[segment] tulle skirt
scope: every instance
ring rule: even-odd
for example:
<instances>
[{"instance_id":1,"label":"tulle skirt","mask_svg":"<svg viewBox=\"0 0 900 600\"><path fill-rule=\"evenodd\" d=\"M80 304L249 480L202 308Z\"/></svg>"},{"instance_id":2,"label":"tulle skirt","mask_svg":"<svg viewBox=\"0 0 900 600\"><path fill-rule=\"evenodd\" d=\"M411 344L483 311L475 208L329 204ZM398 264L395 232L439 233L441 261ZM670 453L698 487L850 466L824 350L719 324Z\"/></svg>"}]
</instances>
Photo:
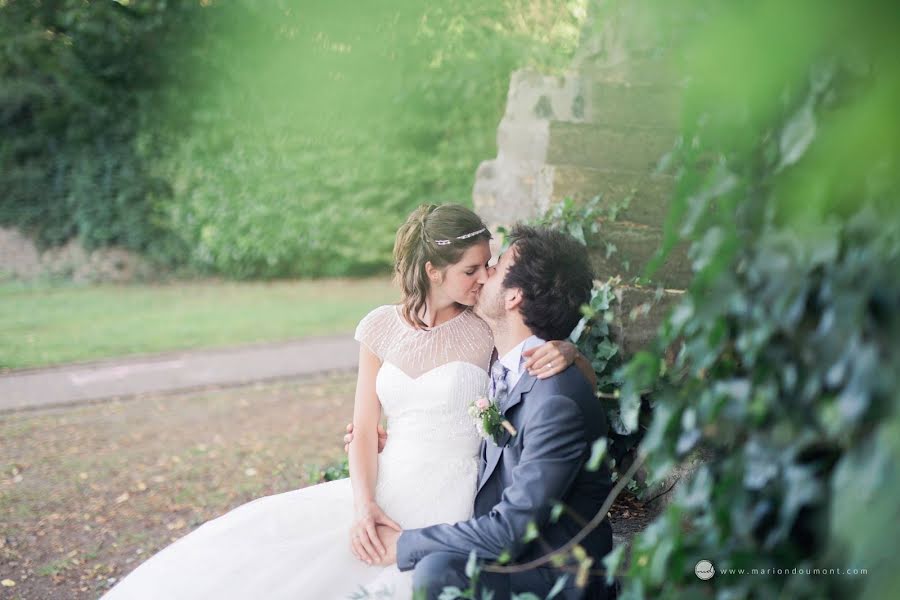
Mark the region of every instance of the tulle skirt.
<instances>
[{"instance_id":1,"label":"tulle skirt","mask_svg":"<svg viewBox=\"0 0 900 600\"><path fill-rule=\"evenodd\" d=\"M130 600L203 599L232 600L380 598L409 599L412 595L412 571L401 572L395 567L369 566L352 556L348 534L355 519L351 481L344 479L253 500L205 524L150 558L104 596L104 600ZM426 459L399 440L392 440L379 459L379 474L375 497L384 511L405 529L460 521L471 517L477 473L477 460L471 456L453 459Z\"/></svg>"}]
</instances>

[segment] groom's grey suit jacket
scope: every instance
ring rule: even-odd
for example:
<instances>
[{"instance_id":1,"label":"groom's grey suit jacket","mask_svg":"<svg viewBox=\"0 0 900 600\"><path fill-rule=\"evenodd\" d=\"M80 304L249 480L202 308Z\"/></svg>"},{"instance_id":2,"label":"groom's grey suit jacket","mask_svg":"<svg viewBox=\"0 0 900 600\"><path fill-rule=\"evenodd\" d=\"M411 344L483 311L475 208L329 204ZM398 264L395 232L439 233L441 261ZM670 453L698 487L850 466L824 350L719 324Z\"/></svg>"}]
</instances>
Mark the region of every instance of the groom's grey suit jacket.
<instances>
[{"instance_id":1,"label":"groom's grey suit jacket","mask_svg":"<svg viewBox=\"0 0 900 600\"><path fill-rule=\"evenodd\" d=\"M398 541L397 562L400 570L411 570L420 559L433 552L456 552L467 555L473 548L481 559L495 560L506 550L516 562L530 560L566 543L597 513L612 488L608 470L603 466L593 473L584 469L594 441L607 434L607 423L601 402L594 395L590 385L574 366L557 375L541 381L525 372L505 399L501 399L500 410L518 431L515 437L504 431L499 447L490 442L481 443L481 464L473 518L454 524L442 524L403 532ZM581 544L596 563L612 549L612 532L606 518ZM555 501L561 501L567 508L555 523L550 523L550 512ZM539 538L527 543L523 542L530 521L539 529Z\"/></svg>"}]
</instances>

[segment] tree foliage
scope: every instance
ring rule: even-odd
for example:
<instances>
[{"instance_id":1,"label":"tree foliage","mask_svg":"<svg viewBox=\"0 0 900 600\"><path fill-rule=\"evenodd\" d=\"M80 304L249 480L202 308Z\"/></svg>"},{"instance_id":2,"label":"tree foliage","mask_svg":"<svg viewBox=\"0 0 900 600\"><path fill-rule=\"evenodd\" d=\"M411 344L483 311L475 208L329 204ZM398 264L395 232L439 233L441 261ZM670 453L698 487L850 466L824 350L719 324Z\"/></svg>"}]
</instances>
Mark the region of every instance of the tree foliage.
<instances>
[{"instance_id":1,"label":"tree foliage","mask_svg":"<svg viewBox=\"0 0 900 600\"><path fill-rule=\"evenodd\" d=\"M139 250L149 250L163 233L152 199L168 192L167 182L153 175L150 161L160 153L156 131L161 121L161 109L168 104L167 90L182 83L180 49L199 5L184 3L135 2L129 3L52 0L40 2L9 0L0 4L0 97L1 165L0 223L17 225L34 234L43 244L59 244L77 235L88 247L116 244Z\"/></svg>"},{"instance_id":2,"label":"tree foliage","mask_svg":"<svg viewBox=\"0 0 900 600\"><path fill-rule=\"evenodd\" d=\"M78 236L90 245L121 244L212 272L238 278L356 274L388 268L395 227L421 202L470 202L472 177L479 162L495 154L494 133L503 109L511 70L528 65L555 67L566 63L578 39L578 2L506 0L497 4L471 1L366 3L324 1L234 2L103 2L11 0L0 5L0 21L4 42L0 60L3 188L10 191L0 199L0 222L21 225L50 245Z\"/></svg>"}]
</instances>

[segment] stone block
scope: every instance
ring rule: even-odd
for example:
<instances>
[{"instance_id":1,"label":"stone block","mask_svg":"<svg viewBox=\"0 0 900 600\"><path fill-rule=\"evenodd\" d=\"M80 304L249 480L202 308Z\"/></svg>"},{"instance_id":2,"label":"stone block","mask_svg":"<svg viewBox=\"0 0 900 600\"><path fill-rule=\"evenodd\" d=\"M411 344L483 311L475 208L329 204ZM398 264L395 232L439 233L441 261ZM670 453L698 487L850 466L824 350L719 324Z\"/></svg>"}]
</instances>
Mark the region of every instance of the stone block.
<instances>
[{"instance_id":1,"label":"stone block","mask_svg":"<svg viewBox=\"0 0 900 600\"><path fill-rule=\"evenodd\" d=\"M579 70L583 78L596 82L615 83L621 83L633 86L669 88L675 88L680 86L683 80L682 72L673 61L662 58L648 58L628 59L612 63L605 59L595 60L588 58L581 63Z\"/></svg>"},{"instance_id":2,"label":"stone block","mask_svg":"<svg viewBox=\"0 0 900 600\"><path fill-rule=\"evenodd\" d=\"M37 276L41 270L40 252L32 239L22 233L18 229L0 227L0 280L13 277L26 279Z\"/></svg>"},{"instance_id":3,"label":"stone block","mask_svg":"<svg viewBox=\"0 0 900 600\"><path fill-rule=\"evenodd\" d=\"M521 121L511 120L504 118L498 126L497 135L498 158L509 160L518 160L543 164L545 160L550 136L549 121Z\"/></svg>"},{"instance_id":4,"label":"stone block","mask_svg":"<svg viewBox=\"0 0 900 600\"><path fill-rule=\"evenodd\" d=\"M541 164L533 161L513 160L503 157L482 162L477 171L472 195L474 209L491 228L501 225L509 225L520 220L524 221L534 219L545 212L548 204L544 190L550 185L545 181L546 175Z\"/></svg>"},{"instance_id":5,"label":"stone block","mask_svg":"<svg viewBox=\"0 0 900 600\"><path fill-rule=\"evenodd\" d=\"M676 87L630 85L625 83L610 83L602 82L593 85L591 97L591 122L598 125L620 126L666 130L675 133L678 129L680 116L679 111L681 90Z\"/></svg>"},{"instance_id":6,"label":"stone block","mask_svg":"<svg viewBox=\"0 0 900 600\"><path fill-rule=\"evenodd\" d=\"M559 166L549 166L551 189L549 193L550 204L570 198L580 204L600 194L600 205L607 209L619 208L616 217L622 220L661 228L665 221L669 205L669 200L675 184L673 177L666 175L655 175L647 173L640 173L608 171L583 167Z\"/></svg>"},{"instance_id":7,"label":"stone block","mask_svg":"<svg viewBox=\"0 0 900 600\"><path fill-rule=\"evenodd\" d=\"M586 105L585 90L580 73L572 72L560 75L548 75L525 69L515 71L511 75L504 120L526 121L535 120L552 120L577 122L585 120L584 109Z\"/></svg>"},{"instance_id":8,"label":"stone block","mask_svg":"<svg viewBox=\"0 0 900 600\"><path fill-rule=\"evenodd\" d=\"M614 310L615 318L611 324L611 332L614 340L619 343L623 356L628 357L649 346L656 337L660 325L677 303L682 299L684 294L683 290L663 289L658 293L655 288L635 286L621 286L616 288L617 303Z\"/></svg>"},{"instance_id":9,"label":"stone block","mask_svg":"<svg viewBox=\"0 0 900 600\"><path fill-rule=\"evenodd\" d=\"M662 239L662 229L621 221L608 221L600 223L599 243L591 252L592 265L596 277L602 279L619 275L626 281L644 274L644 270L659 249ZM669 254L667 258L650 280L667 288L683 289L687 287L693 276L685 244L679 244Z\"/></svg>"},{"instance_id":10,"label":"stone block","mask_svg":"<svg viewBox=\"0 0 900 600\"><path fill-rule=\"evenodd\" d=\"M676 137L674 133L651 129L576 123L552 122L550 126L550 136L547 157L547 164L577 166L614 171L628 171L638 173L649 173L655 170L661 158L673 148Z\"/></svg>"}]
</instances>

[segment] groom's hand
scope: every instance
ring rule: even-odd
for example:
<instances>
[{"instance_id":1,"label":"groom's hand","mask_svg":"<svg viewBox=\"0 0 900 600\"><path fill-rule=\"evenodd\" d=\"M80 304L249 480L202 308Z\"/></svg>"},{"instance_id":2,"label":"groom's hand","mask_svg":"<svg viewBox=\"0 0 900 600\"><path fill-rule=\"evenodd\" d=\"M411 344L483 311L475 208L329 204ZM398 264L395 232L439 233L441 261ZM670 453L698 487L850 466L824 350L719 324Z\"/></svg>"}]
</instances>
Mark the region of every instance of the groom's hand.
<instances>
[{"instance_id":1,"label":"groom's hand","mask_svg":"<svg viewBox=\"0 0 900 600\"><path fill-rule=\"evenodd\" d=\"M397 542L402 532L393 528L386 526L380 525L376 527L378 536L381 540L385 548L385 552L381 560L376 563L381 566L388 566L396 563L397 559Z\"/></svg>"},{"instance_id":2,"label":"groom's hand","mask_svg":"<svg viewBox=\"0 0 900 600\"><path fill-rule=\"evenodd\" d=\"M377 426L378 442L378 453L381 453L384 449L387 439L387 433L380 424ZM353 424L349 423L346 428L347 433L344 437L344 443L345 441L344 449L345 453L349 453L349 445L353 439Z\"/></svg>"},{"instance_id":3,"label":"groom's hand","mask_svg":"<svg viewBox=\"0 0 900 600\"><path fill-rule=\"evenodd\" d=\"M379 564L387 557L387 549L381 536L386 528L399 533L401 527L392 519L374 502L369 503L357 508L357 519L351 528L351 551L356 558L370 565Z\"/></svg>"}]
</instances>

